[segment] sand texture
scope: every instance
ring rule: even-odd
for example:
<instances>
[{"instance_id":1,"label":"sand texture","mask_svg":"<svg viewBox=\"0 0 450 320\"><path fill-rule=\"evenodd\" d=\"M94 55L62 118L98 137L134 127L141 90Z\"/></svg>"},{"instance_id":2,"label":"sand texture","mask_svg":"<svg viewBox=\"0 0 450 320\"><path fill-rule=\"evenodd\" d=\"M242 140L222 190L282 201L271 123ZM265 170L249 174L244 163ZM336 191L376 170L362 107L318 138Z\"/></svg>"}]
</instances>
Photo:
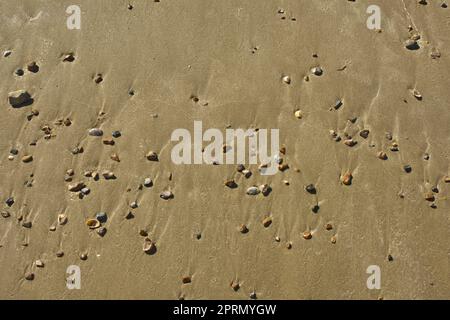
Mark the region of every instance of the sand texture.
<instances>
[{"instance_id":1,"label":"sand texture","mask_svg":"<svg viewBox=\"0 0 450 320\"><path fill-rule=\"evenodd\" d=\"M76 0L0 0L0 299L450 299L450 55L450 8L443 7L444 0L428 0L426 5L414 0L226 0ZM282 169L274 176L261 176L258 165L243 164L252 174L246 177L235 165L175 165L171 159L171 133L178 128L193 130L194 121L202 121L205 128L279 128ZM76 4L81 8L81 30L69 30L66 25L68 6ZM366 24L368 5L381 7L381 30L369 30ZM73 264L81 269L81 289L69 290L66 285L67 268ZM366 283L370 264L381 269L381 289L369 290ZM267 184L272 192L250 196L245 193L251 187Z\"/></svg>"}]
</instances>

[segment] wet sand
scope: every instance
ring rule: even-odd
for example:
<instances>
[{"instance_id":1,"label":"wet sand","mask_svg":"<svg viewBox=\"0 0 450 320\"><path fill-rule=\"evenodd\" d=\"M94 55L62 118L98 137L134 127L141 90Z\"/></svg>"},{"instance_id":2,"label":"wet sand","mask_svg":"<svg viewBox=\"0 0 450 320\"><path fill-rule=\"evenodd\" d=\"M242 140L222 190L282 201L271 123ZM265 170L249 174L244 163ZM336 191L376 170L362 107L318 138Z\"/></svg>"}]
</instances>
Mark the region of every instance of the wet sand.
<instances>
[{"instance_id":1,"label":"wet sand","mask_svg":"<svg viewBox=\"0 0 450 320\"><path fill-rule=\"evenodd\" d=\"M247 1L165 0L158 1L80 0L82 30L68 30L66 9L74 1L10 0L0 2L0 211L0 299L449 299L450 121L450 38L449 34L450 10L441 5L447 1L428 1L427 6L411 0L350 1L324 0ZM171 160L171 132L177 128L192 130L195 119L203 122L203 128L279 128L284 167L275 176L261 176L256 165L244 165L253 174L247 178L235 165L175 165ZM375 2L382 10L381 31L366 28L367 7ZM66 286L66 268L76 264L81 270L81 290L69 290ZM369 290L366 285L370 264L381 268L381 290ZM268 195L247 195L248 188L267 184L272 189ZM407 49L409 39L420 47L416 50ZM232 180L237 184L232 189L223 182ZM101 128L102 136L90 129Z\"/></svg>"}]
</instances>

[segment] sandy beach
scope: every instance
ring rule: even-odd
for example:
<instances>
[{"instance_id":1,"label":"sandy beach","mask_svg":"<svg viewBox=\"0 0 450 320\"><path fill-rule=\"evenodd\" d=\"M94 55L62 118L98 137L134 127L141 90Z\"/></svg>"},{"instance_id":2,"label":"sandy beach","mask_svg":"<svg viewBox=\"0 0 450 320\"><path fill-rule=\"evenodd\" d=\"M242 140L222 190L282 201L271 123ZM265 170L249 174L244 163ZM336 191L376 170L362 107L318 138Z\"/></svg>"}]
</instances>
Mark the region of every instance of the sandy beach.
<instances>
[{"instance_id":1,"label":"sandy beach","mask_svg":"<svg viewBox=\"0 0 450 320\"><path fill-rule=\"evenodd\" d=\"M0 0L0 299L450 299L450 8L447 0L228 0ZM175 164L171 153L176 143L170 139L174 130L185 129L193 134L196 120L206 129L279 130L275 175L260 174L265 163L203 164ZM380 28L369 28L370 5L380 8ZM379 289L368 286L371 266L380 271ZM78 288L68 286L68 269L79 270ZM227 154L229 141L223 141L223 151Z\"/></svg>"}]
</instances>

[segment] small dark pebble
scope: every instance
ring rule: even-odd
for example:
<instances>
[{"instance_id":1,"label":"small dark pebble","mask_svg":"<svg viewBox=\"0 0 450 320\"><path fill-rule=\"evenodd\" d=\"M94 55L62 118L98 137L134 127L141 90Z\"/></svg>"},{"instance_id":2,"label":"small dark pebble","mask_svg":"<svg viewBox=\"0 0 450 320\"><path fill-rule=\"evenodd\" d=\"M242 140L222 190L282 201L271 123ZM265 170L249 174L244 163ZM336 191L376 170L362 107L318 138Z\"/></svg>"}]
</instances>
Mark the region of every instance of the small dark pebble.
<instances>
[{"instance_id":1,"label":"small dark pebble","mask_svg":"<svg viewBox=\"0 0 450 320\"><path fill-rule=\"evenodd\" d=\"M15 202L13 197L9 197L5 202L7 206L11 207L14 203Z\"/></svg>"},{"instance_id":2,"label":"small dark pebble","mask_svg":"<svg viewBox=\"0 0 450 320\"><path fill-rule=\"evenodd\" d=\"M119 131L113 131L112 135L114 138L118 138L121 137L121 132Z\"/></svg>"},{"instance_id":3,"label":"small dark pebble","mask_svg":"<svg viewBox=\"0 0 450 320\"><path fill-rule=\"evenodd\" d=\"M308 193L312 194L316 194L317 191L314 185L312 184L310 184L306 186L305 189Z\"/></svg>"}]
</instances>

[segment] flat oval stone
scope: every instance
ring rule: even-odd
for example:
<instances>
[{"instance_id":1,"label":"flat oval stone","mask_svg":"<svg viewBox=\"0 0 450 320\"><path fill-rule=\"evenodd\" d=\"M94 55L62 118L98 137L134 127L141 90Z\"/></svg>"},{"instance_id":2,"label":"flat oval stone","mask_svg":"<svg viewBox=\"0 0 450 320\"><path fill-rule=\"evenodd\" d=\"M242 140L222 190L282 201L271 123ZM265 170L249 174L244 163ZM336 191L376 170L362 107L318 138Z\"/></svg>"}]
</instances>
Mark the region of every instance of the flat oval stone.
<instances>
[{"instance_id":1,"label":"flat oval stone","mask_svg":"<svg viewBox=\"0 0 450 320\"><path fill-rule=\"evenodd\" d=\"M253 196L259 194L260 192L259 188L255 186L251 186L253 187L248 188L246 192L249 195Z\"/></svg>"},{"instance_id":2,"label":"flat oval stone","mask_svg":"<svg viewBox=\"0 0 450 320\"><path fill-rule=\"evenodd\" d=\"M91 129L90 129L88 133L89 133L90 136L94 136L98 137L103 136L103 131L101 129L97 128L93 128Z\"/></svg>"},{"instance_id":3,"label":"flat oval stone","mask_svg":"<svg viewBox=\"0 0 450 320\"><path fill-rule=\"evenodd\" d=\"M173 198L173 193L170 191L164 191L160 194L160 198L165 199L163 200L168 200Z\"/></svg>"}]
</instances>

